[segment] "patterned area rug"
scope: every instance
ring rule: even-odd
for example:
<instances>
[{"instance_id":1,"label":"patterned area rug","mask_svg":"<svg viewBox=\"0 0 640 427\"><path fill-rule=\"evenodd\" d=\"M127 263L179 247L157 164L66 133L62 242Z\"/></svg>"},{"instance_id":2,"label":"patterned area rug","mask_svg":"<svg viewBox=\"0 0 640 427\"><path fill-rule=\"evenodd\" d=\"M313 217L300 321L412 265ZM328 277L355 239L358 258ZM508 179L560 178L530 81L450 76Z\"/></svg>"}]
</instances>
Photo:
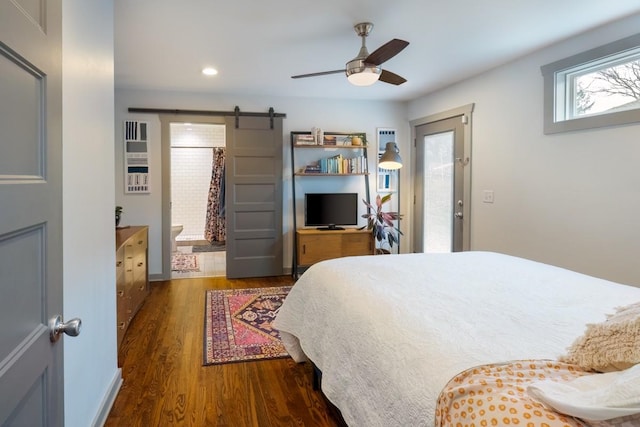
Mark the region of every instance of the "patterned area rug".
<instances>
[{"instance_id":1,"label":"patterned area rug","mask_svg":"<svg viewBox=\"0 0 640 427\"><path fill-rule=\"evenodd\" d=\"M172 261L171 270L179 272L196 272L200 271L198 261L198 256L194 254L176 252L172 254Z\"/></svg>"},{"instance_id":2,"label":"patterned area rug","mask_svg":"<svg viewBox=\"0 0 640 427\"><path fill-rule=\"evenodd\" d=\"M226 290L210 290L206 291L204 337L204 365L270 359L287 357L288 355L280 339L279 331L270 326L289 291L291 286L278 287Z\"/></svg>"}]
</instances>

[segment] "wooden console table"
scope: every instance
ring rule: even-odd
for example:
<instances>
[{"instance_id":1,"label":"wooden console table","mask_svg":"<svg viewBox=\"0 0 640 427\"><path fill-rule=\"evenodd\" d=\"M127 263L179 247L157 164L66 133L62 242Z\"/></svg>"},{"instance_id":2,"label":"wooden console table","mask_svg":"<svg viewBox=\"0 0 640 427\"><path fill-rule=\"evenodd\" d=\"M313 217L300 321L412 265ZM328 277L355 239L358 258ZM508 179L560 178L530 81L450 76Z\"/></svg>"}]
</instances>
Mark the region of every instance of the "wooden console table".
<instances>
[{"instance_id":1,"label":"wooden console table","mask_svg":"<svg viewBox=\"0 0 640 427\"><path fill-rule=\"evenodd\" d=\"M347 229L343 230L321 230L306 228L304 229L298 229L296 234L297 242L297 257L298 265L303 266L308 266L320 261L347 256L365 255L369 255L373 254L374 246L373 237L370 230Z\"/></svg>"}]
</instances>

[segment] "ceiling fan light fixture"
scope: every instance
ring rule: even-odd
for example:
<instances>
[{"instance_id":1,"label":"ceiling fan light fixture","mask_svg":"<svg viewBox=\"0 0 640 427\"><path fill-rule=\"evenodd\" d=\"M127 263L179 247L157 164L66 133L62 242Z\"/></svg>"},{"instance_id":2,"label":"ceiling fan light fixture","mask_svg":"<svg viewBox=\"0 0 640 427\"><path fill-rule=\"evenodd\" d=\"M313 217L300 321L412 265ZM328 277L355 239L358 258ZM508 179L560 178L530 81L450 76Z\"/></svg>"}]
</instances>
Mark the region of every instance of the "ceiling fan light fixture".
<instances>
[{"instance_id":1,"label":"ceiling fan light fixture","mask_svg":"<svg viewBox=\"0 0 640 427\"><path fill-rule=\"evenodd\" d=\"M207 76L213 76L218 74L218 70L212 67L206 67L202 69L202 74L203 74Z\"/></svg>"},{"instance_id":2,"label":"ceiling fan light fixture","mask_svg":"<svg viewBox=\"0 0 640 427\"><path fill-rule=\"evenodd\" d=\"M348 63L347 62L346 72L347 78L350 83L356 86L370 86L380 79L381 67L369 64L365 64L362 60L356 59Z\"/></svg>"}]
</instances>

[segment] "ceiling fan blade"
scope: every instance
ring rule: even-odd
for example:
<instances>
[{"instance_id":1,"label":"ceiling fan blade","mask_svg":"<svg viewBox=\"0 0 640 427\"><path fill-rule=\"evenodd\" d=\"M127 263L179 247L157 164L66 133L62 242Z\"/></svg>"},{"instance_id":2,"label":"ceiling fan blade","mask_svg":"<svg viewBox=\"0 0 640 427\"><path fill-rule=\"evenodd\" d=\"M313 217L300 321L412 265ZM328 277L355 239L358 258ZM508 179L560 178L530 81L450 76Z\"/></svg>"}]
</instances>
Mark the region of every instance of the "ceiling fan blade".
<instances>
[{"instance_id":1,"label":"ceiling fan blade","mask_svg":"<svg viewBox=\"0 0 640 427\"><path fill-rule=\"evenodd\" d=\"M366 63L375 65L379 65L390 59L396 55L409 45L409 42L403 40L397 39L393 39L377 49L367 57L364 61Z\"/></svg>"},{"instance_id":2,"label":"ceiling fan blade","mask_svg":"<svg viewBox=\"0 0 640 427\"><path fill-rule=\"evenodd\" d=\"M398 85L402 84L407 81L406 79L392 72L384 70L383 69L380 75L379 80L380 81L391 84Z\"/></svg>"},{"instance_id":3,"label":"ceiling fan blade","mask_svg":"<svg viewBox=\"0 0 640 427\"><path fill-rule=\"evenodd\" d=\"M319 76L331 74L341 73L345 73L346 69L342 69L340 70L336 70L321 72L307 74L291 76L292 79L311 77Z\"/></svg>"}]
</instances>

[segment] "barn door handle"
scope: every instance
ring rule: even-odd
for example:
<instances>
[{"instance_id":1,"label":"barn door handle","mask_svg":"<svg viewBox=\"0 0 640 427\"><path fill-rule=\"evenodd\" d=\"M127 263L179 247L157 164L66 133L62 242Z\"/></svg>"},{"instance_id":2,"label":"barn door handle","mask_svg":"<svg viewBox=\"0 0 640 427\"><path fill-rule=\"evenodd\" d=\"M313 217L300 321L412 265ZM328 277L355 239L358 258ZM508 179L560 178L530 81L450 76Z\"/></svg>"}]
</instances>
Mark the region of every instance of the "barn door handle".
<instances>
[{"instance_id":1,"label":"barn door handle","mask_svg":"<svg viewBox=\"0 0 640 427\"><path fill-rule=\"evenodd\" d=\"M62 333L64 333L70 336L78 336L80 333L81 323L81 319L77 318L72 319L66 323L62 321L62 316L58 315L50 319L49 324L50 334L50 338L51 342L56 342L60 337Z\"/></svg>"}]
</instances>

